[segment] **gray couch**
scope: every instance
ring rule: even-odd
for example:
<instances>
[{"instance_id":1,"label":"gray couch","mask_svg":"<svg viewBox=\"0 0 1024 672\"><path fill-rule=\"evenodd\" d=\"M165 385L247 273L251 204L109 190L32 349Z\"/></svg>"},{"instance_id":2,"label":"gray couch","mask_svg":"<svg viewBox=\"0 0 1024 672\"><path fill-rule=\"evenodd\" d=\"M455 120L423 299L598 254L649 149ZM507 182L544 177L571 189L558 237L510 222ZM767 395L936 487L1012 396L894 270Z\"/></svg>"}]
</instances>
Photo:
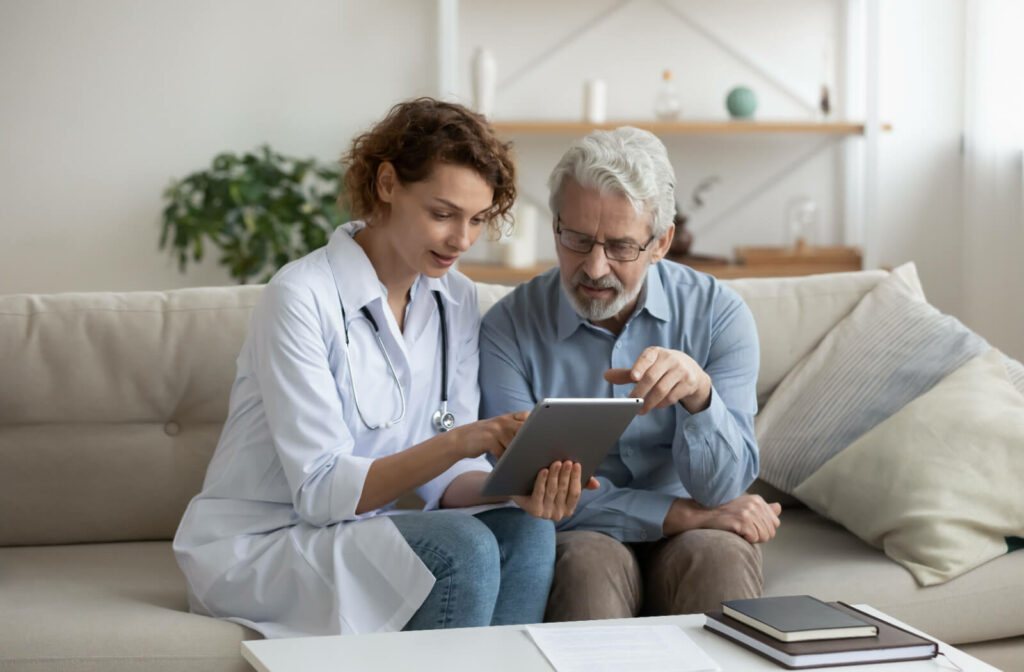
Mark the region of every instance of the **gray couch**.
<instances>
[{"instance_id":1,"label":"gray couch","mask_svg":"<svg viewBox=\"0 0 1024 672\"><path fill-rule=\"evenodd\" d=\"M225 287L164 292L0 296L0 670L62 671L175 670L246 670L238 649L240 641L259 636L241 626L187 613L184 583L169 545L186 502L199 488L224 419L237 356L260 287ZM823 598L870 604L1004 669L1024 668L1024 552L1004 556L946 584L920 589L907 571L838 526L791 501L776 539L765 546L765 594L809 593ZM886 273L873 271L789 279L746 279L729 282L746 298L757 319L762 345L762 369L757 390L763 402L781 379ZM480 285L482 310L508 288Z\"/></svg>"}]
</instances>

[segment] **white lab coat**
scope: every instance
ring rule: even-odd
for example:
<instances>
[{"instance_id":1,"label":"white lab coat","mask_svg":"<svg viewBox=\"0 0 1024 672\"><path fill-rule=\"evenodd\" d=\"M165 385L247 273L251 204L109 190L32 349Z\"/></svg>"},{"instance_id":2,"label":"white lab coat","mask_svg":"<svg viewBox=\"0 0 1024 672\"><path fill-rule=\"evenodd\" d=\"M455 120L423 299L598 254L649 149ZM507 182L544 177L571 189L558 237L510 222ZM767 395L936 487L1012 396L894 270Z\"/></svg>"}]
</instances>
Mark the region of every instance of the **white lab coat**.
<instances>
[{"instance_id":1,"label":"white lab coat","mask_svg":"<svg viewBox=\"0 0 1024 672\"><path fill-rule=\"evenodd\" d=\"M174 540L175 555L187 579L191 610L244 624L270 637L399 631L429 594L435 580L389 519L387 508L358 515L354 514L371 461L409 447L437 434L431 418L440 405L440 321L432 290L441 291L448 324L449 406L459 425L477 420L479 393L477 384L479 315L475 285L463 275L451 271L438 280L420 276L413 286L403 334L386 303L386 293L366 255L350 237L364 225L355 221L335 231L327 246L283 267L266 287L239 357L229 414L201 491L188 506ZM392 427L370 431L360 420L353 402L350 376L354 376L362 412L371 425L394 419L400 407L397 387L375 339L373 328L359 309L365 305L379 325L381 337L406 394L406 418ZM491 469L483 457L460 462L416 491L434 509L448 485L461 472ZM340 301L344 301L351 345L352 372L346 365Z\"/></svg>"}]
</instances>

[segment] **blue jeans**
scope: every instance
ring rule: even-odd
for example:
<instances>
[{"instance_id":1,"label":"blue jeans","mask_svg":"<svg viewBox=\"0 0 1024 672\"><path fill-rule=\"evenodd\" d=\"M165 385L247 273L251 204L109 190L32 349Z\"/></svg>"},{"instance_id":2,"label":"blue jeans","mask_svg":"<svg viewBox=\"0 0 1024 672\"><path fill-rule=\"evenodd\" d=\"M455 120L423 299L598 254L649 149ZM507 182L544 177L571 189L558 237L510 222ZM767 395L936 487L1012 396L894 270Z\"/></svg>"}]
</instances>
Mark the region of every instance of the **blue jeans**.
<instances>
[{"instance_id":1,"label":"blue jeans","mask_svg":"<svg viewBox=\"0 0 1024 672\"><path fill-rule=\"evenodd\" d=\"M405 539L435 577L436 583L424 602L403 629L412 630L531 623L542 622L554 571L555 530L551 521L534 518L519 509L503 508L483 512L474 516L454 512L434 511L394 515L391 519Z\"/></svg>"}]
</instances>

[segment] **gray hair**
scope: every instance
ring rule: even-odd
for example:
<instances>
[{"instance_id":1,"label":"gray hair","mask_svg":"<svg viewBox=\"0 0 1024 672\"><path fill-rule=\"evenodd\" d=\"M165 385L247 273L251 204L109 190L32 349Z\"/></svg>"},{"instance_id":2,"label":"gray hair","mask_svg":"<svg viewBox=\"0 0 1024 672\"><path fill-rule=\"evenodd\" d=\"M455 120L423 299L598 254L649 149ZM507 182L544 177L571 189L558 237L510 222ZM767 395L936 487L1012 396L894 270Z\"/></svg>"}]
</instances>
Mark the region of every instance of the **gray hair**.
<instances>
[{"instance_id":1,"label":"gray hair","mask_svg":"<svg viewBox=\"0 0 1024 672\"><path fill-rule=\"evenodd\" d=\"M674 174L665 146L653 133L633 127L624 126L611 131L594 131L572 144L552 171L548 181L550 208L556 214L560 211L562 192L566 178L572 178L582 187L595 190L602 194L621 194L628 199L639 215L645 207L652 213L652 234L657 238L663 236L672 224L675 215Z\"/></svg>"}]
</instances>

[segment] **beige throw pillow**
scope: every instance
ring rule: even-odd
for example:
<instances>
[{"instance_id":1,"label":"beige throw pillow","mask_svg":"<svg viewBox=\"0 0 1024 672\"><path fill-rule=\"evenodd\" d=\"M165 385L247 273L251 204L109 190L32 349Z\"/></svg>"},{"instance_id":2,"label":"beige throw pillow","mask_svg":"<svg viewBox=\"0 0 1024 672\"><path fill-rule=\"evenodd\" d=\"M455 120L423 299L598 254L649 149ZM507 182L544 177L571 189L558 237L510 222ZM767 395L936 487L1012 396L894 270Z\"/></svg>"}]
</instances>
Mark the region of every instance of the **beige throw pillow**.
<instances>
[{"instance_id":1,"label":"beige throw pillow","mask_svg":"<svg viewBox=\"0 0 1024 672\"><path fill-rule=\"evenodd\" d=\"M944 582L1007 552L1006 537L1024 536L1024 490L1021 479L1024 469L1024 398L1009 380L1001 354L994 349L974 358L840 452L796 487L795 494L812 508L839 523L904 566L925 586Z\"/></svg>"},{"instance_id":2,"label":"beige throw pillow","mask_svg":"<svg viewBox=\"0 0 1024 672\"><path fill-rule=\"evenodd\" d=\"M990 349L987 343L954 318L941 313L924 300L913 263L899 267L863 297L853 310L824 337L819 345L787 374L755 420L755 430L761 454L760 477L783 492L793 493L797 485L863 435L971 359Z\"/></svg>"}]
</instances>

